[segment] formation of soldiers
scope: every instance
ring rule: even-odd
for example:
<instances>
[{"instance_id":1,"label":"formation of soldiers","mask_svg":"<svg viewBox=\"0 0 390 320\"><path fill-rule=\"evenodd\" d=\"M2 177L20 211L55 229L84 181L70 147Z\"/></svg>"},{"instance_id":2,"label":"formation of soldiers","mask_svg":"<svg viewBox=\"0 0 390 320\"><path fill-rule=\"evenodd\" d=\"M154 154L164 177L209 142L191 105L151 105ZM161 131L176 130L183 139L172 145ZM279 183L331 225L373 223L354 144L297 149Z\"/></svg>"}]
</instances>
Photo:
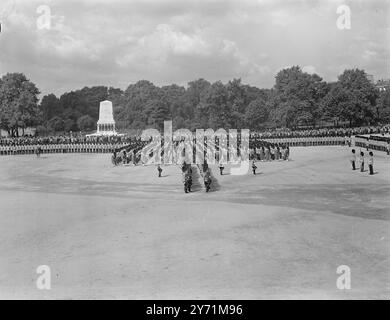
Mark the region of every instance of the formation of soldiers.
<instances>
[{"instance_id":1,"label":"formation of soldiers","mask_svg":"<svg viewBox=\"0 0 390 320\"><path fill-rule=\"evenodd\" d=\"M191 164L188 164L184 162L181 166L182 176L182 181L184 188L184 192L187 193L191 192L191 190L193 183L193 169ZM208 165L206 161L203 165L197 165L198 169L203 180L204 185L206 193L207 192L209 192L211 188L212 180L210 167L209 169ZM159 165L158 168L160 168L161 169ZM159 170L159 174L160 176L160 172Z\"/></svg>"},{"instance_id":2,"label":"formation of soldiers","mask_svg":"<svg viewBox=\"0 0 390 320\"><path fill-rule=\"evenodd\" d=\"M131 144L135 144L144 145L140 138L126 136L96 137L84 137L62 136L36 137L29 137L9 138L0 138L0 155L15 155L36 154L39 147L40 149L40 153L108 153Z\"/></svg>"},{"instance_id":3,"label":"formation of soldiers","mask_svg":"<svg viewBox=\"0 0 390 320\"><path fill-rule=\"evenodd\" d=\"M142 149L146 144L146 142L140 141L133 141L133 142L126 145L118 148L114 148L112 154L111 159L112 163L116 166L117 165L122 164L126 165L131 163L135 165L139 164L141 160L141 153Z\"/></svg>"},{"instance_id":4,"label":"formation of soldiers","mask_svg":"<svg viewBox=\"0 0 390 320\"><path fill-rule=\"evenodd\" d=\"M355 137L355 146L368 149L371 149L379 151L385 151L388 155L390 152L390 136L381 135L377 135L363 136L358 135L356 136ZM351 144L348 145L351 146Z\"/></svg>"},{"instance_id":5,"label":"formation of soldiers","mask_svg":"<svg viewBox=\"0 0 390 320\"><path fill-rule=\"evenodd\" d=\"M271 143L264 141L258 141L258 140L251 143L250 142L249 158L250 160L267 161L271 161L275 160L277 161L282 160L289 161L290 153L290 148L287 144Z\"/></svg>"},{"instance_id":6,"label":"formation of soldiers","mask_svg":"<svg viewBox=\"0 0 390 320\"><path fill-rule=\"evenodd\" d=\"M358 135L375 134L386 134L390 133L390 125L379 125L377 126L365 126L350 128L330 128L308 129L301 130L279 129L272 129L259 132L251 132L251 138L255 138L255 137L264 139L269 138L275 139L280 138L293 138L316 137L341 137Z\"/></svg>"},{"instance_id":7,"label":"formation of soldiers","mask_svg":"<svg viewBox=\"0 0 390 320\"><path fill-rule=\"evenodd\" d=\"M352 167L352 171L357 169L356 165L358 159L360 169L360 173L365 171L365 155L364 153L361 149L358 156L356 153L356 149L352 149L351 159L350 159ZM373 175L374 173L374 166L373 168L374 163L373 152L367 149L368 153L368 169L369 175Z\"/></svg>"},{"instance_id":8,"label":"formation of soldiers","mask_svg":"<svg viewBox=\"0 0 390 320\"><path fill-rule=\"evenodd\" d=\"M41 137L37 136L27 136L11 138L0 138L0 155L31 154L36 153L37 148L41 147L41 153L69 153L73 152L82 153L107 153L120 148L125 147L133 143L142 143L140 136L130 136L126 135L110 136L85 136L70 133L69 135L62 135ZM335 145L346 145L351 143L351 136L380 134L384 135L390 133L390 125L379 126L372 126L349 128L335 128L313 129L298 130L280 129L274 129L250 133L250 142L255 145L259 142L267 141L269 143L278 145L280 149L293 146ZM379 139L376 136L372 136L371 140ZM238 136L238 144L240 141L240 136Z\"/></svg>"}]
</instances>

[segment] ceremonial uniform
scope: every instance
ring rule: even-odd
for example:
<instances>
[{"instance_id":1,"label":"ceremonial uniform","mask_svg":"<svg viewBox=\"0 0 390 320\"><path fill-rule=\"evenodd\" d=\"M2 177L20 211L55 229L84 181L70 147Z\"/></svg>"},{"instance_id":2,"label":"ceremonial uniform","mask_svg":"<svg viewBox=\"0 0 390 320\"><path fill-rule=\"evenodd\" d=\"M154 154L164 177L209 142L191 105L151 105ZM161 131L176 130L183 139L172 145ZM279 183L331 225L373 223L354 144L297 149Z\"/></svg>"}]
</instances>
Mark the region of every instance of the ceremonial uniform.
<instances>
[{"instance_id":1,"label":"ceremonial uniform","mask_svg":"<svg viewBox=\"0 0 390 320\"><path fill-rule=\"evenodd\" d=\"M267 147L265 150L265 160L268 161L270 160L270 149Z\"/></svg>"},{"instance_id":2,"label":"ceremonial uniform","mask_svg":"<svg viewBox=\"0 0 390 320\"><path fill-rule=\"evenodd\" d=\"M373 152L369 152L368 167L369 165L369 174L372 175L374 174L373 167Z\"/></svg>"},{"instance_id":3,"label":"ceremonial uniform","mask_svg":"<svg viewBox=\"0 0 390 320\"><path fill-rule=\"evenodd\" d=\"M256 175L256 173L257 165L256 167L254 160L252 163L252 170L254 175Z\"/></svg>"},{"instance_id":4,"label":"ceremonial uniform","mask_svg":"<svg viewBox=\"0 0 390 320\"><path fill-rule=\"evenodd\" d=\"M224 175L223 174L224 167L222 163L220 163L219 166L220 171L220 175Z\"/></svg>"},{"instance_id":5,"label":"ceremonial uniform","mask_svg":"<svg viewBox=\"0 0 390 320\"><path fill-rule=\"evenodd\" d=\"M354 148L352 151L351 159L350 159L352 166L352 170L356 170L356 165L355 167L356 159L356 154Z\"/></svg>"},{"instance_id":6,"label":"ceremonial uniform","mask_svg":"<svg viewBox=\"0 0 390 320\"><path fill-rule=\"evenodd\" d=\"M360 171L363 172L364 172L364 153L362 152L361 151L359 159L360 165Z\"/></svg>"}]
</instances>

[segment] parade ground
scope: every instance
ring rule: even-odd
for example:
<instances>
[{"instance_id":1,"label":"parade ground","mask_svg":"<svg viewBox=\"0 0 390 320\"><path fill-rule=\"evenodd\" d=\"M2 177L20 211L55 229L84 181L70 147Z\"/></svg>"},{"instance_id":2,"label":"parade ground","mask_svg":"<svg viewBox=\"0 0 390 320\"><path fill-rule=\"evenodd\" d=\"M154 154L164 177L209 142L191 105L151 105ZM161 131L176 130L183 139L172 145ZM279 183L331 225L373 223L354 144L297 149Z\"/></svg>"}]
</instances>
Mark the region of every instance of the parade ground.
<instances>
[{"instance_id":1,"label":"parade ground","mask_svg":"<svg viewBox=\"0 0 390 320\"><path fill-rule=\"evenodd\" d=\"M374 175L352 170L349 161L351 148L338 147L297 147L291 149L291 161L258 162L258 175L230 176L228 166L221 177L217 166L212 166L213 182L210 193L205 192L199 173L195 166L193 192L185 195L179 166L163 166L162 178L158 178L156 168L151 166L113 166L109 154L43 154L40 159L34 155L0 156L0 298L116 299L120 298L141 299L345 299L390 298L390 157L383 152L374 152ZM37 290L37 268L45 264L51 269L51 290ZM351 289L341 290L336 287L337 267L347 265L351 272Z\"/></svg>"}]
</instances>

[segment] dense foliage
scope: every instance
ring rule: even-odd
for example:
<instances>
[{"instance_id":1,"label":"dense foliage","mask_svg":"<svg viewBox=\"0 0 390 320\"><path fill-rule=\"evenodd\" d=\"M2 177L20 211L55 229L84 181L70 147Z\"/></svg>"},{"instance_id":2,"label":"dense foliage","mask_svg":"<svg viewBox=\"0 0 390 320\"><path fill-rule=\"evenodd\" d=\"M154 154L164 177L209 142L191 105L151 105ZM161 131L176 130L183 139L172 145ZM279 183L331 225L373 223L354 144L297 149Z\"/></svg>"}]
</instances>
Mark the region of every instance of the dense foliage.
<instances>
[{"instance_id":1,"label":"dense foliage","mask_svg":"<svg viewBox=\"0 0 390 320\"><path fill-rule=\"evenodd\" d=\"M12 135L17 133L17 129L29 126L37 126L39 132L53 132L86 131L95 129L99 110L99 102L107 99L113 102L115 118L119 129L155 127L162 130L163 120L172 120L175 128L188 128L192 130L196 128L248 128L254 130L277 127L295 128L301 126L315 127L322 121L330 121L334 123L347 123L354 126L390 121L390 90L379 92L368 79L364 71L359 69L345 70L339 77L337 82L327 83L319 75L304 73L298 65L279 71L275 78L275 86L271 89L261 89L242 83L240 79L234 79L225 84L220 81L212 83L202 79L189 82L187 87L172 85L159 87L148 81L144 80L129 85L124 91L117 88L98 86L64 93L58 98L53 94L45 95L38 105L38 88L22 74L17 73L4 75L0 81L0 126Z\"/></svg>"}]
</instances>

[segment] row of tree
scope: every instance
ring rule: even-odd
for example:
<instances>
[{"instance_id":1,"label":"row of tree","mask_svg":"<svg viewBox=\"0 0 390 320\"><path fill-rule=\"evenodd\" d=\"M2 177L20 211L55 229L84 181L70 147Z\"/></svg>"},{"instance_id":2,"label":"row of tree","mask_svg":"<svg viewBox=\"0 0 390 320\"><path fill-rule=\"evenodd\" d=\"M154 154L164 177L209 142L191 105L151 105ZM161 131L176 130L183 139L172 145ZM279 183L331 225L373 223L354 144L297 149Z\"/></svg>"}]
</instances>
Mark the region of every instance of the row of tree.
<instances>
[{"instance_id":1,"label":"row of tree","mask_svg":"<svg viewBox=\"0 0 390 320\"><path fill-rule=\"evenodd\" d=\"M172 120L175 128L188 128L192 130L198 128L248 128L254 130L276 127L295 128L301 126L316 126L322 121L346 122L350 125L359 125L390 121L390 90L379 92L369 80L365 72L359 69L345 70L338 78L338 82L326 83L319 75L304 73L298 65L279 71L275 78L275 86L271 89L262 89L241 83L241 79L234 79L225 84L220 81L212 83L202 79L189 82L187 88L173 84L168 86L159 87L145 80L129 85L124 91L117 88L97 86L65 93L58 98L53 94L45 95L38 104L38 88L21 73L7 74L0 79L0 126L12 135L18 134L18 129L36 125L39 132L61 132L93 130L96 126L99 110L99 102L107 99L113 102L115 118L119 129L153 127L161 129L165 120Z\"/></svg>"}]
</instances>

